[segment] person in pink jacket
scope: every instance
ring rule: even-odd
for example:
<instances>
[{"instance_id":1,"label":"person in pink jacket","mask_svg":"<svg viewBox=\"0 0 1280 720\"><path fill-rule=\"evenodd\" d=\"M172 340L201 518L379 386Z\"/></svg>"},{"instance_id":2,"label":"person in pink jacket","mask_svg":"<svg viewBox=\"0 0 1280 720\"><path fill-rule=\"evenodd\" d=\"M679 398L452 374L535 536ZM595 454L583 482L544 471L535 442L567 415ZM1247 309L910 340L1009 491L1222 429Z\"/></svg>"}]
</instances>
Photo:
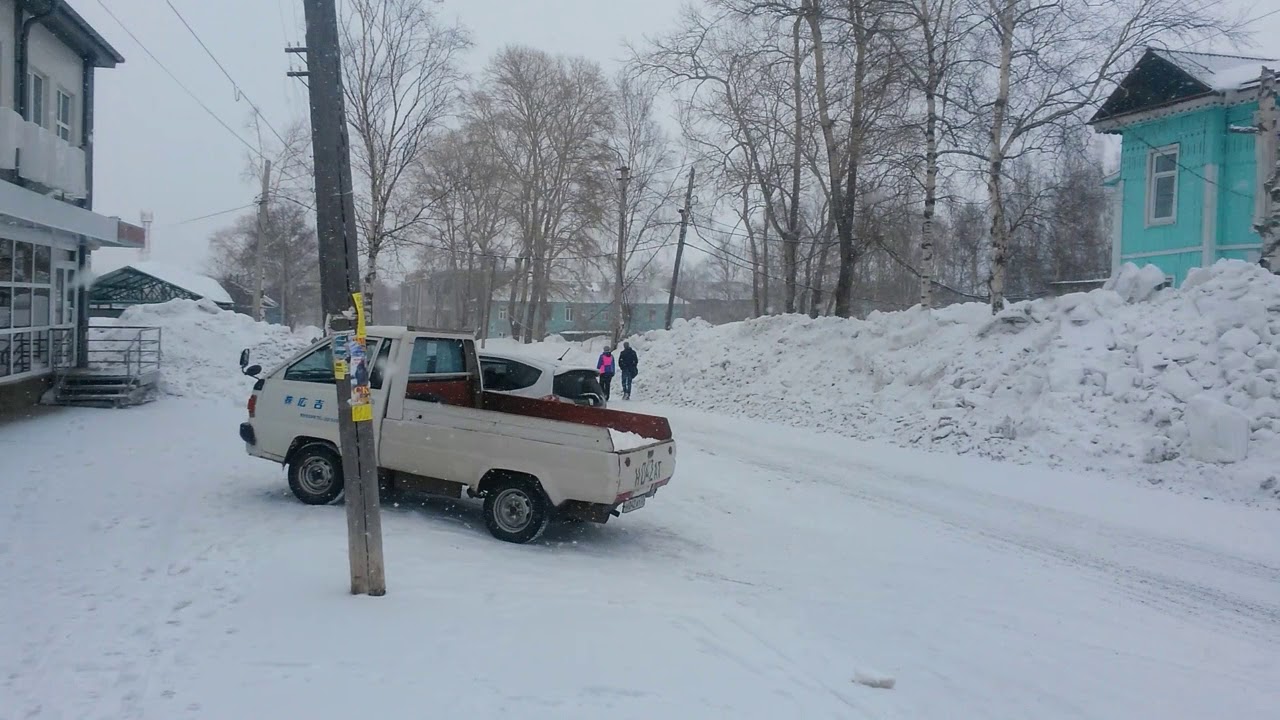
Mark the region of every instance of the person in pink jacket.
<instances>
[{"instance_id":1,"label":"person in pink jacket","mask_svg":"<svg viewBox=\"0 0 1280 720\"><path fill-rule=\"evenodd\" d=\"M599 357L597 364L597 370L600 376L600 382L604 392L605 400L608 401L610 397L611 382L616 372L616 365L615 360L611 352L611 347L606 346Z\"/></svg>"}]
</instances>

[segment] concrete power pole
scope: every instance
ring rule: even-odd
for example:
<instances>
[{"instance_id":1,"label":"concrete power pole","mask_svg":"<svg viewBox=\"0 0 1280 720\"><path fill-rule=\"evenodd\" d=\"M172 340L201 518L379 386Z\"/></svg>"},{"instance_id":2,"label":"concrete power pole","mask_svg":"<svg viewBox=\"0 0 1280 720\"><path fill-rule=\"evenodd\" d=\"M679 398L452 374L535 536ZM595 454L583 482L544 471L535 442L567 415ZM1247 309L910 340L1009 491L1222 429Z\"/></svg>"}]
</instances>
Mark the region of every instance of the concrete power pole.
<instances>
[{"instance_id":1,"label":"concrete power pole","mask_svg":"<svg viewBox=\"0 0 1280 720\"><path fill-rule=\"evenodd\" d=\"M1254 228L1261 240L1259 263L1273 272L1280 272L1280 111L1277 107L1277 74L1273 69L1263 67L1259 85L1256 144L1256 159L1262 184L1256 191L1260 194L1259 212Z\"/></svg>"},{"instance_id":2,"label":"concrete power pole","mask_svg":"<svg viewBox=\"0 0 1280 720\"><path fill-rule=\"evenodd\" d=\"M335 377L337 381L339 432L348 527L351 592L355 594L384 595L386 590L374 439L366 385L357 385L356 365L365 361L362 302L356 229L335 0L304 0L318 235L322 304L327 327L334 339Z\"/></svg>"},{"instance_id":3,"label":"concrete power pole","mask_svg":"<svg viewBox=\"0 0 1280 720\"><path fill-rule=\"evenodd\" d=\"M674 301L678 284L680 268L687 232L692 210L692 195L694 184L694 168L690 167L684 206L680 211L681 217L677 248L665 320L665 329L670 330L673 320Z\"/></svg>"},{"instance_id":4,"label":"concrete power pole","mask_svg":"<svg viewBox=\"0 0 1280 720\"><path fill-rule=\"evenodd\" d=\"M262 187L257 217L257 241L255 245L255 286L252 311L255 319L261 321L265 320L263 309L264 279L264 249L268 220L268 200L271 163L270 159L265 159L261 181Z\"/></svg>"},{"instance_id":5,"label":"concrete power pole","mask_svg":"<svg viewBox=\"0 0 1280 720\"><path fill-rule=\"evenodd\" d=\"M629 167L623 165L619 170L619 183L620 195L618 241L616 264L616 278L614 303L615 323L612 338L612 343L614 347L620 342L623 331L623 301L625 273L628 197L627 193L630 177Z\"/></svg>"}]
</instances>

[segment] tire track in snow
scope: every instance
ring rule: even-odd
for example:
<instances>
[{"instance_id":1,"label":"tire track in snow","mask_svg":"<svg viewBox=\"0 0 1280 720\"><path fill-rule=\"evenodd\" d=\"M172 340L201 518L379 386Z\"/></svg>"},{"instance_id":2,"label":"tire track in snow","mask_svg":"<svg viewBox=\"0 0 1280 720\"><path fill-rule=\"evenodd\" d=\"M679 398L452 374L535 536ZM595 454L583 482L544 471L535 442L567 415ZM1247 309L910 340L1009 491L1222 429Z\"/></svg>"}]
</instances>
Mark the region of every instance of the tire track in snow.
<instances>
[{"instance_id":1,"label":"tire track in snow","mask_svg":"<svg viewBox=\"0 0 1280 720\"><path fill-rule=\"evenodd\" d=\"M787 452L788 464L777 462L775 450L740 438L694 431L686 433L711 446L730 444L738 461L788 477L799 476L877 506L894 509L907 516L922 516L984 543L1044 557L1056 562L1088 570L1111 580L1114 587L1139 603L1196 619L1204 624L1252 638L1259 633L1280 642L1280 605L1261 601L1192 580L1110 559L1083 549L1052 541L1053 526L1087 527L1108 539L1141 550L1230 571L1245 577L1270 581L1280 580L1280 569L1242 558L1236 558L1205 548L1128 531L1082 516L980 491L963 492L920 476L888 470L844 456L815 460L812 453ZM831 467L839 467L842 474L853 470L903 486L951 495L956 502L940 502L913 495L899 494L871 484L843 482L832 477ZM1006 515L1021 517L1035 516L1043 534L1031 533L991 523L990 518ZM957 509L958 504L990 510L985 516Z\"/></svg>"}]
</instances>

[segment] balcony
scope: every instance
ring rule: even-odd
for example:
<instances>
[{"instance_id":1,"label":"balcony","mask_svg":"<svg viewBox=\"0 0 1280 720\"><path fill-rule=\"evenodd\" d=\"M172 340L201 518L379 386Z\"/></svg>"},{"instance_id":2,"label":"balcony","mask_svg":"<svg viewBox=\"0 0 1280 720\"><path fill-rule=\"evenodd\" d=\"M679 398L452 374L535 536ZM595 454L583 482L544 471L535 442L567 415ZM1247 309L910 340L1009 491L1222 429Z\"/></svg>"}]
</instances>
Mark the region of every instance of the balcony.
<instances>
[{"instance_id":1,"label":"balcony","mask_svg":"<svg viewBox=\"0 0 1280 720\"><path fill-rule=\"evenodd\" d=\"M55 132L25 120L11 108L0 108L0 171L17 169L23 179L36 183L65 198L74 200L84 198L87 193L85 152L58 137Z\"/></svg>"}]
</instances>

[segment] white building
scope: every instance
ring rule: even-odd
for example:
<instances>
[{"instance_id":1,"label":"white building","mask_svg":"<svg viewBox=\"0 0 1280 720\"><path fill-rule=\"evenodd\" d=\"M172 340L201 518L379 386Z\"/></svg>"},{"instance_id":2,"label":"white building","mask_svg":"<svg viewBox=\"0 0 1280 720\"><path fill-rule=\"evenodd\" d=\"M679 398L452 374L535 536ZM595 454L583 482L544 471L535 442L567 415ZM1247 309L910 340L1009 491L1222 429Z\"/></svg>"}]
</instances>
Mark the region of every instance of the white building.
<instances>
[{"instance_id":1,"label":"white building","mask_svg":"<svg viewBox=\"0 0 1280 720\"><path fill-rule=\"evenodd\" d=\"M55 366L73 365L84 355L82 345L88 321L83 282L89 252L103 246L135 247L140 242L139 229L93 211L94 75L97 68L114 68L124 58L63 0L0 0L0 409L29 403L46 388Z\"/></svg>"}]
</instances>

